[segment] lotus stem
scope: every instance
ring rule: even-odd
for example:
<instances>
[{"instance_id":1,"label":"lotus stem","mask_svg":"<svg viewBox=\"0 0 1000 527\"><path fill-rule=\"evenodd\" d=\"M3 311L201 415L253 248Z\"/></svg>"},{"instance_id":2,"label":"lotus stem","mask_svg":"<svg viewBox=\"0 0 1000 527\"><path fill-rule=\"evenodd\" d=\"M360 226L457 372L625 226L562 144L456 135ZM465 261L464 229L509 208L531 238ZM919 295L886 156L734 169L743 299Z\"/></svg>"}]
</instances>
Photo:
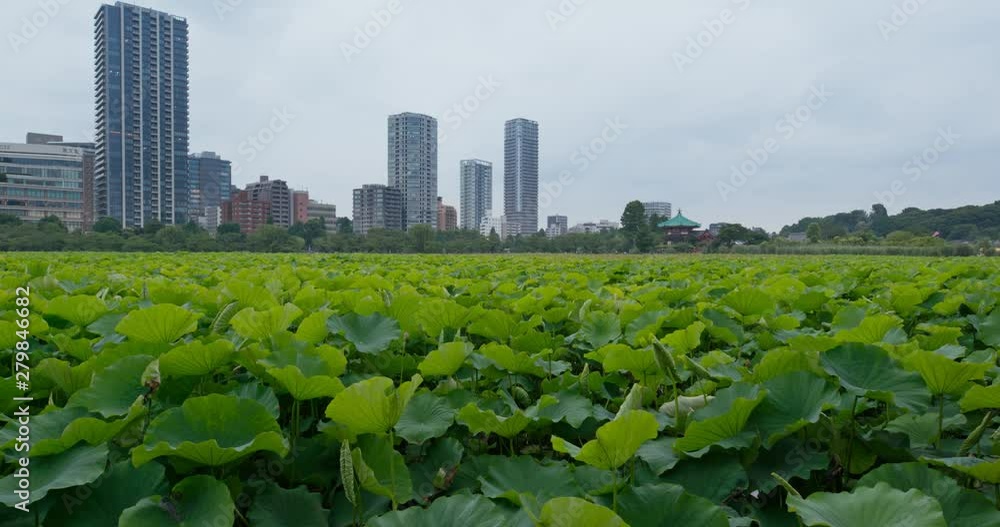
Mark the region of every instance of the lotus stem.
<instances>
[{"instance_id":1,"label":"lotus stem","mask_svg":"<svg viewBox=\"0 0 1000 527\"><path fill-rule=\"evenodd\" d=\"M938 427L938 433L936 441L936 448L940 449L942 444L943 434L943 422L944 400L944 394L942 393L939 397L939 404Z\"/></svg>"},{"instance_id":2,"label":"lotus stem","mask_svg":"<svg viewBox=\"0 0 1000 527\"><path fill-rule=\"evenodd\" d=\"M390 459L390 485L392 485L391 498L392 507L393 511L398 510L398 506L396 493L395 466L394 459ZM389 434L390 449L395 449L394 434L393 430L390 427Z\"/></svg>"},{"instance_id":3,"label":"lotus stem","mask_svg":"<svg viewBox=\"0 0 1000 527\"><path fill-rule=\"evenodd\" d=\"M851 467L855 437L856 433L855 428L855 423L856 407L860 396L855 396L853 402L851 411L850 434L846 464L844 470L843 480L845 484L850 478Z\"/></svg>"}]
</instances>

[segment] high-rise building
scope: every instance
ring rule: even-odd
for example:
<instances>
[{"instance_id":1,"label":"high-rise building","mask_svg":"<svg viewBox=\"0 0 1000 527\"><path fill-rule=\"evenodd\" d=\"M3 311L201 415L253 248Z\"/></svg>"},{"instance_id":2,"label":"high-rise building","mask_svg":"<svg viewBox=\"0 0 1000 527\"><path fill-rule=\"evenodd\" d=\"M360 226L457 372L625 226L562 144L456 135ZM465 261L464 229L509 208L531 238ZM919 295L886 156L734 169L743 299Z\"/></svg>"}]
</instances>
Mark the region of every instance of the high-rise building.
<instances>
[{"instance_id":1,"label":"high-rise building","mask_svg":"<svg viewBox=\"0 0 1000 527\"><path fill-rule=\"evenodd\" d=\"M188 158L189 198L189 205L190 217L206 228L210 227L212 223L218 223L210 217L217 212L222 203L229 200L231 196L231 162L223 159L214 152L192 153Z\"/></svg>"},{"instance_id":2,"label":"high-rise building","mask_svg":"<svg viewBox=\"0 0 1000 527\"><path fill-rule=\"evenodd\" d=\"M660 202L652 201L650 202L642 202L647 219L654 215L664 219L668 219L671 217L672 209L671 203L667 202Z\"/></svg>"},{"instance_id":3,"label":"high-rise building","mask_svg":"<svg viewBox=\"0 0 1000 527\"><path fill-rule=\"evenodd\" d=\"M568 231L568 220L567 216L561 215L552 215L547 217L547 222L546 235L550 238L552 238L566 234Z\"/></svg>"},{"instance_id":4,"label":"high-rise building","mask_svg":"<svg viewBox=\"0 0 1000 527\"><path fill-rule=\"evenodd\" d=\"M437 197L437 209L438 215L437 226L437 230L442 231L447 231L456 230L458 227L458 216L455 207L444 204L442 197Z\"/></svg>"},{"instance_id":5,"label":"high-rise building","mask_svg":"<svg viewBox=\"0 0 1000 527\"><path fill-rule=\"evenodd\" d=\"M437 221L436 199L438 194L438 124L436 119L425 115L409 113L388 116L388 185L398 189L402 196L402 205L405 229L415 225L424 224L436 227Z\"/></svg>"},{"instance_id":6,"label":"high-rise building","mask_svg":"<svg viewBox=\"0 0 1000 527\"><path fill-rule=\"evenodd\" d=\"M84 198L83 193L84 149L61 145L0 143L0 214L11 214L27 222L36 222L48 216L57 216L69 230L77 230L84 227Z\"/></svg>"},{"instance_id":7,"label":"high-rise building","mask_svg":"<svg viewBox=\"0 0 1000 527\"><path fill-rule=\"evenodd\" d=\"M403 230L404 226L402 198L402 193L398 188L382 185L368 184L353 190L353 229L356 234L365 235L372 229Z\"/></svg>"},{"instance_id":8,"label":"high-rise building","mask_svg":"<svg viewBox=\"0 0 1000 527\"><path fill-rule=\"evenodd\" d=\"M80 148L83 152L82 191L82 199L83 203L82 210L82 230L89 231L95 220L94 197L94 174L95 144L90 142L65 142L62 135L45 134L30 132L26 134L26 144L31 145L40 145L44 144L55 145L73 148Z\"/></svg>"},{"instance_id":9,"label":"high-rise building","mask_svg":"<svg viewBox=\"0 0 1000 527\"><path fill-rule=\"evenodd\" d=\"M316 219L322 219L326 232L331 234L337 231L336 205L324 203L313 200L309 200L307 206L307 222Z\"/></svg>"},{"instance_id":10,"label":"high-rise building","mask_svg":"<svg viewBox=\"0 0 1000 527\"><path fill-rule=\"evenodd\" d=\"M310 201L308 191L294 190L292 193L292 223L306 223L309 219L309 207Z\"/></svg>"},{"instance_id":11,"label":"high-rise building","mask_svg":"<svg viewBox=\"0 0 1000 527\"><path fill-rule=\"evenodd\" d=\"M524 234L529 235L538 231L538 192L539 170L539 127L537 122L521 118L506 121L505 128L504 187L504 211L510 235Z\"/></svg>"},{"instance_id":12,"label":"high-rise building","mask_svg":"<svg viewBox=\"0 0 1000 527\"><path fill-rule=\"evenodd\" d=\"M290 190L285 182L280 180L270 180L268 176L261 175L259 182L251 183L243 190L236 192L229 201L222 204L221 214L223 223L239 223L243 233L253 233L261 226L265 224L272 224L284 227L291 226L292 211Z\"/></svg>"},{"instance_id":13,"label":"high-rise building","mask_svg":"<svg viewBox=\"0 0 1000 527\"><path fill-rule=\"evenodd\" d=\"M113 5L102 5L94 18L96 108L95 206L98 216L108 216L120 221L123 227L141 227L151 221L172 224L185 223L188 217L189 81L188 48L188 25L184 18L118 1Z\"/></svg>"},{"instance_id":14,"label":"high-rise building","mask_svg":"<svg viewBox=\"0 0 1000 527\"><path fill-rule=\"evenodd\" d=\"M492 185L492 163L476 159L460 161L460 190L461 194L460 205L461 220L460 224L463 229L478 230L487 212L493 208Z\"/></svg>"}]
</instances>

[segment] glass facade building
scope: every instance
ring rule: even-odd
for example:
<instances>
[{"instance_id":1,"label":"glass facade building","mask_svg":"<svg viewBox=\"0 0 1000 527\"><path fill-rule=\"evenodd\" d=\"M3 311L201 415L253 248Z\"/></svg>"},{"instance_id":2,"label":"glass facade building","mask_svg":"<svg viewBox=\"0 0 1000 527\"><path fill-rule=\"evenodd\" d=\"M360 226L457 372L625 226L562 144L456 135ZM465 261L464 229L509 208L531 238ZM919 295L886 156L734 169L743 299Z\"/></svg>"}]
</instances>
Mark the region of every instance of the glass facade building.
<instances>
[{"instance_id":1,"label":"glass facade building","mask_svg":"<svg viewBox=\"0 0 1000 527\"><path fill-rule=\"evenodd\" d=\"M94 187L96 215L110 217L121 221L123 227L141 227L152 220L168 224L186 223L189 215L188 204L190 192L188 179L189 107L188 23L185 19L150 9L120 2L113 5L101 5L94 18L96 108L96 145Z\"/></svg>"},{"instance_id":2,"label":"glass facade building","mask_svg":"<svg viewBox=\"0 0 1000 527\"><path fill-rule=\"evenodd\" d=\"M483 218L487 216L488 212L493 209L492 184L492 174L493 170L492 163L476 159L460 161L460 190L461 194L460 205L460 212L461 216L460 225L462 229L479 230Z\"/></svg>"},{"instance_id":3,"label":"glass facade building","mask_svg":"<svg viewBox=\"0 0 1000 527\"><path fill-rule=\"evenodd\" d=\"M0 214L11 214L27 222L36 222L48 216L57 216L69 230L80 230L84 225L84 191L83 187L84 165L84 150L80 148L54 145L0 143Z\"/></svg>"},{"instance_id":4,"label":"glass facade building","mask_svg":"<svg viewBox=\"0 0 1000 527\"><path fill-rule=\"evenodd\" d=\"M506 122L505 127L504 192L504 214L507 221L509 233L513 235L523 234L530 235L538 231L539 150L539 126L537 122L520 118Z\"/></svg>"},{"instance_id":5,"label":"glass facade building","mask_svg":"<svg viewBox=\"0 0 1000 527\"><path fill-rule=\"evenodd\" d=\"M188 159L188 184L189 188L188 205L190 218L195 218L201 223L220 207L223 202L231 200L231 162L220 157L214 152L203 152L190 155Z\"/></svg>"},{"instance_id":6,"label":"glass facade building","mask_svg":"<svg viewBox=\"0 0 1000 527\"><path fill-rule=\"evenodd\" d=\"M408 229L415 225L423 224L437 227L438 166L438 124L436 119L426 115L410 113L388 116L388 185L398 189L402 195L403 207L404 228Z\"/></svg>"}]
</instances>

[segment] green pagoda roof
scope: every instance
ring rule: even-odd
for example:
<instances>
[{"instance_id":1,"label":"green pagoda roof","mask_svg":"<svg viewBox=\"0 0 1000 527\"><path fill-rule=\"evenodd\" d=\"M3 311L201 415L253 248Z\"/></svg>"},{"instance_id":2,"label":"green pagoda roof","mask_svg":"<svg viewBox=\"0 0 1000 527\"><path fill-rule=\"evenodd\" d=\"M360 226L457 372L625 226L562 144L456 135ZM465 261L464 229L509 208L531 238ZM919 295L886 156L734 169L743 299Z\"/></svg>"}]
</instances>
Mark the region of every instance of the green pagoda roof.
<instances>
[{"instance_id":1,"label":"green pagoda roof","mask_svg":"<svg viewBox=\"0 0 1000 527\"><path fill-rule=\"evenodd\" d=\"M663 228L679 227L696 228L701 228L700 224L689 219L683 216L680 210L679 210L677 215L658 224L658 227Z\"/></svg>"}]
</instances>

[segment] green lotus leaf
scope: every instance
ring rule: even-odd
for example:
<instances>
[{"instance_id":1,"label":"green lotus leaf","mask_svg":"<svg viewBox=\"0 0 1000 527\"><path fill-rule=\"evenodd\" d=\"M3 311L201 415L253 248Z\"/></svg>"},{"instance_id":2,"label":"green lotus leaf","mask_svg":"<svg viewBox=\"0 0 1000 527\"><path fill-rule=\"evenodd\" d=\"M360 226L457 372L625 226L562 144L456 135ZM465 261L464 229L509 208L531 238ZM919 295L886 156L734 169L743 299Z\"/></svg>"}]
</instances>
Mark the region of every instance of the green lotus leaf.
<instances>
[{"instance_id":1,"label":"green lotus leaf","mask_svg":"<svg viewBox=\"0 0 1000 527\"><path fill-rule=\"evenodd\" d=\"M1000 484L1000 459L992 458L986 459L971 457L956 457L952 458L921 458L921 461L927 462L935 465L948 467L957 471L975 478L995 485Z\"/></svg>"},{"instance_id":2,"label":"green lotus leaf","mask_svg":"<svg viewBox=\"0 0 1000 527\"><path fill-rule=\"evenodd\" d=\"M687 354L699 347L701 343L701 337L707 326L702 321L696 321L685 328L673 332L660 339L663 344L672 348L677 354Z\"/></svg>"},{"instance_id":3,"label":"green lotus leaf","mask_svg":"<svg viewBox=\"0 0 1000 527\"><path fill-rule=\"evenodd\" d=\"M325 340L329 333L327 322L333 311L324 309L319 311L314 312L307 316L299 323L295 334L297 339L312 344L320 344Z\"/></svg>"},{"instance_id":4,"label":"green lotus leaf","mask_svg":"<svg viewBox=\"0 0 1000 527\"><path fill-rule=\"evenodd\" d=\"M196 340L170 350L159 358L160 368L161 373L166 377L197 376L206 375L229 363L235 351L233 344L225 340L219 340L206 344Z\"/></svg>"},{"instance_id":5,"label":"green lotus leaf","mask_svg":"<svg viewBox=\"0 0 1000 527\"><path fill-rule=\"evenodd\" d=\"M548 501L542 508L539 525L546 527L628 527L628 524L611 510L583 499L574 497L560 497Z\"/></svg>"},{"instance_id":6,"label":"green lotus leaf","mask_svg":"<svg viewBox=\"0 0 1000 527\"><path fill-rule=\"evenodd\" d=\"M932 469L921 463L913 462L908 463L885 464L864 475L857 483L857 487L872 487L881 482L885 483L900 491L915 489L937 500L941 506L948 527L1000 527L1000 515L990 501L980 493L968 490L960 486L957 481L938 471Z\"/></svg>"},{"instance_id":7,"label":"green lotus leaf","mask_svg":"<svg viewBox=\"0 0 1000 527\"><path fill-rule=\"evenodd\" d=\"M580 427L588 418L603 419L609 419L611 414L599 406L595 406L590 399L574 392L565 391L554 394L546 394L541 396L536 404L526 411L526 415L534 419L543 419L555 422L564 422L575 428Z\"/></svg>"},{"instance_id":8,"label":"green lotus leaf","mask_svg":"<svg viewBox=\"0 0 1000 527\"><path fill-rule=\"evenodd\" d=\"M397 390L392 380L385 377L375 377L353 384L338 394L328 406L325 413L328 418L346 427L355 435L370 433L384 434L393 428L400 419L407 405L422 381L420 375L414 375L410 381L403 383Z\"/></svg>"},{"instance_id":9,"label":"green lotus leaf","mask_svg":"<svg viewBox=\"0 0 1000 527\"><path fill-rule=\"evenodd\" d=\"M51 340L61 352L80 361L85 361L94 355L93 347L94 343L90 338L73 338L64 333L59 333L51 336Z\"/></svg>"},{"instance_id":10,"label":"green lotus leaf","mask_svg":"<svg viewBox=\"0 0 1000 527\"><path fill-rule=\"evenodd\" d=\"M835 494L823 492L815 493L804 499L797 496L787 496L788 510L796 513L806 526L849 527L867 526L894 527L947 527L941 506L936 500L915 489L903 492L881 482L871 487L859 487L852 492Z\"/></svg>"},{"instance_id":11,"label":"green lotus leaf","mask_svg":"<svg viewBox=\"0 0 1000 527\"><path fill-rule=\"evenodd\" d=\"M671 469L681 460L673 447L676 438L672 437L664 437L644 443L636 452L636 456L647 464L653 472L658 476Z\"/></svg>"},{"instance_id":12,"label":"green lotus leaf","mask_svg":"<svg viewBox=\"0 0 1000 527\"><path fill-rule=\"evenodd\" d=\"M115 332L124 335L133 341L154 344L171 344L187 334L195 331L198 325L199 315L181 307L170 304L158 304L146 309L135 310L128 313L114 328Z\"/></svg>"},{"instance_id":13,"label":"green lotus leaf","mask_svg":"<svg viewBox=\"0 0 1000 527\"><path fill-rule=\"evenodd\" d=\"M412 443L422 443L430 439L443 436L447 431L454 421L456 411L446 399L428 392L423 392L414 396L406 407L395 427L396 433L404 439Z\"/></svg>"},{"instance_id":14,"label":"green lotus leaf","mask_svg":"<svg viewBox=\"0 0 1000 527\"><path fill-rule=\"evenodd\" d=\"M232 317L230 323L238 335L248 339L267 341L272 337L288 329L291 324L302 314L302 310L294 304L287 303L282 306L273 307L262 311L258 311L251 307L245 308Z\"/></svg>"},{"instance_id":15,"label":"green lotus leaf","mask_svg":"<svg viewBox=\"0 0 1000 527\"><path fill-rule=\"evenodd\" d=\"M668 311L661 310L659 311L650 311L644 312L627 324L625 334L627 342L633 346L641 347L640 342L648 342L648 339L654 338L666 320L669 315Z\"/></svg>"},{"instance_id":16,"label":"green lotus leaf","mask_svg":"<svg viewBox=\"0 0 1000 527\"><path fill-rule=\"evenodd\" d=\"M627 371L633 374L636 378L640 379L659 375L660 371L655 360L654 352L651 348L635 349L619 347L615 347L608 350L603 360L602 366L605 372L622 371Z\"/></svg>"},{"instance_id":17,"label":"green lotus leaf","mask_svg":"<svg viewBox=\"0 0 1000 527\"><path fill-rule=\"evenodd\" d=\"M750 416L767 395L767 390L757 386L739 384L716 393L716 398L710 404L692 414L693 421L688 425L684 435L674 443L674 448L681 452L694 452L715 444L725 447L737 446Z\"/></svg>"},{"instance_id":18,"label":"green lotus leaf","mask_svg":"<svg viewBox=\"0 0 1000 527\"><path fill-rule=\"evenodd\" d=\"M86 327L108 312L108 308L103 300L94 296L84 295L56 297L49 301L44 310L46 315L53 315L70 322L79 327Z\"/></svg>"},{"instance_id":19,"label":"green lotus leaf","mask_svg":"<svg viewBox=\"0 0 1000 527\"><path fill-rule=\"evenodd\" d=\"M681 526L717 527L729 527L729 519L726 513L720 508L704 498L687 493L683 487L667 483L630 487L618 496L618 509L623 520L631 527L658 527Z\"/></svg>"},{"instance_id":20,"label":"green lotus leaf","mask_svg":"<svg viewBox=\"0 0 1000 527\"><path fill-rule=\"evenodd\" d=\"M509 416L500 416L491 410L482 410L473 403L469 403L457 413L456 421L465 426L474 434L484 433L489 434L495 434L505 438L512 438L524 430L533 420L519 409Z\"/></svg>"},{"instance_id":21,"label":"green lotus leaf","mask_svg":"<svg viewBox=\"0 0 1000 527\"><path fill-rule=\"evenodd\" d=\"M82 365L72 366L69 362L53 358L47 358L40 361L32 370L33 375L50 381L68 396L73 395L76 391L90 386L93 379L93 365L85 363Z\"/></svg>"},{"instance_id":22,"label":"green lotus leaf","mask_svg":"<svg viewBox=\"0 0 1000 527\"><path fill-rule=\"evenodd\" d=\"M63 506L53 507L45 520L48 525L71 525L75 527L106 527L110 525L118 525L119 518L125 510L135 505L141 500L152 495L163 494L167 489L164 466L152 463L135 469L127 460L115 464L96 481L91 485L82 489L87 492L69 492L63 495L61 501Z\"/></svg>"},{"instance_id":23,"label":"green lotus leaf","mask_svg":"<svg viewBox=\"0 0 1000 527\"><path fill-rule=\"evenodd\" d=\"M377 354L387 349L391 343L402 336L399 326L395 320L376 313L366 316L359 315L355 313L349 313L342 316L334 316L328 320L327 325L331 332L344 334L345 338L353 344L359 352L367 354Z\"/></svg>"},{"instance_id":24,"label":"green lotus leaf","mask_svg":"<svg viewBox=\"0 0 1000 527\"><path fill-rule=\"evenodd\" d=\"M154 358L146 355L125 356L102 371L94 375L92 385L75 392L67 402L66 407L82 407L106 417L120 416L129 413L131 407L143 396L149 392L142 379L144 373Z\"/></svg>"},{"instance_id":25,"label":"green lotus leaf","mask_svg":"<svg viewBox=\"0 0 1000 527\"><path fill-rule=\"evenodd\" d=\"M505 527L508 523L508 514L499 506L491 500L480 495L456 495L435 499L428 508L413 507L400 511L390 512L374 518L368 522L369 527L435 527L446 526Z\"/></svg>"},{"instance_id":26,"label":"green lotus leaf","mask_svg":"<svg viewBox=\"0 0 1000 527\"><path fill-rule=\"evenodd\" d=\"M452 300L434 299L428 302L419 297L417 303L421 306L415 313L415 320L427 335L440 335L445 329L458 330L464 327L469 321L471 313L470 309Z\"/></svg>"},{"instance_id":27,"label":"green lotus leaf","mask_svg":"<svg viewBox=\"0 0 1000 527\"><path fill-rule=\"evenodd\" d=\"M239 280L228 280L223 290L223 294L228 298L237 301L240 305L252 307L259 310L264 310L278 305L278 301L273 294L262 286L245 281Z\"/></svg>"},{"instance_id":28,"label":"green lotus leaf","mask_svg":"<svg viewBox=\"0 0 1000 527\"><path fill-rule=\"evenodd\" d=\"M545 370L537 364L535 358L523 352L514 352L510 347L495 343L490 343L478 349L478 353L490 360L499 368L512 373L532 375L538 377L546 377Z\"/></svg>"},{"instance_id":29,"label":"green lotus leaf","mask_svg":"<svg viewBox=\"0 0 1000 527\"><path fill-rule=\"evenodd\" d=\"M880 343L901 344L907 340L906 334L902 327L902 321L897 317L890 315L872 315L864 318L857 327L841 330L834 336L838 341L845 342L867 344L876 344Z\"/></svg>"},{"instance_id":30,"label":"green lotus leaf","mask_svg":"<svg viewBox=\"0 0 1000 527\"><path fill-rule=\"evenodd\" d=\"M58 454L30 459L30 497L27 501L32 504L44 498L50 491L89 484L99 478L104 471L108 456L108 448L107 443L95 446L79 445ZM14 493L21 488L18 483L24 478L18 478L13 473L0 480L0 504L12 507L23 500Z\"/></svg>"},{"instance_id":31,"label":"green lotus leaf","mask_svg":"<svg viewBox=\"0 0 1000 527\"><path fill-rule=\"evenodd\" d=\"M240 399L246 399L258 402L277 420L280 415L280 408L278 399L272 388L259 382L247 382L249 383L238 384L227 391L226 394L234 396Z\"/></svg>"},{"instance_id":32,"label":"green lotus leaf","mask_svg":"<svg viewBox=\"0 0 1000 527\"><path fill-rule=\"evenodd\" d=\"M1000 347L1000 308L995 308L988 317L984 317L981 321L974 322L977 330L977 339L988 346L995 347Z\"/></svg>"},{"instance_id":33,"label":"green lotus leaf","mask_svg":"<svg viewBox=\"0 0 1000 527\"><path fill-rule=\"evenodd\" d=\"M744 316L757 316L776 310L776 303L774 299L766 293L760 290L751 288L742 288L728 294L722 298L722 303Z\"/></svg>"},{"instance_id":34,"label":"green lotus leaf","mask_svg":"<svg viewBox=\"0 0 1000 527\"><path fill-rule=\"evenodd\" d=\"M345 372L347 361L342 351L331 346L323 345L314 347L301 342L301 345L280 345L268 356L258 361L273 378L297 400L306 400L324 397L333 397L345 388L338 377Z\"/></svg>"},{"instance_id":35,"label":"green lotus leaf","mask_svg":"<svg viewBox=\"0 0 1000 527\"><path fill-rule=\"evenodd\" d=\"M918 414L908 413L895 418L885 425L886 430L903 434L908 437L910 448L924 448L936 444L938 437L939 418L938 412L924 414ZM963 426L968 422L963 414L946 415L941 422L943 430L948 430L957 426Z\"/></svg>"},{"instance_id":36,"label":"green lotus leaf","mask_svg":"<svg viewBox=\"0 0 1000 527\"><path fill-rule=\"evenodd\" d=\"M110 422L101 419L82 407L67 407L46 412L31 418L31 456L36 457L56 454L66 451L81 441L91 445L103 444L118 434L127 426L143 415L145 411L141 405L135 405L125 418ZM10 448L19 434L17 421L11 421L0 432L0 448Z\"/></svg>"},{"instance_id":37,"label":"green lotus leaf","mask_svg":"<svg viewBox=\"0 0 1000 527\"><path fill-rule=\"evenodd\" d=\"M846 344L822 353L820 357L821 366L831 375L838 378L842 386L850 393L856 396L862 396L896 405L921 414L930 405L930 395L922 379L918 374L905 371L896 365L885 350L878 347L856 344Z\"/></svg>"},{"instance_id":38,"label":"green lotus leaf","mask_svg":"<svg viewBox=\"0 0 1000 527\"><path fill-rule=\"evenodd\" d=\"M659 426L654 416L650 413L640 410L633 410L601 426L596 433L596 439L589 441L581 448L576 447L558 436L552 436L551 443L556 451L569 454L577 460L601 469L617 469L632 458L643 443L657 437Z\"/></svg>"},{"instance_id":39,"label":"green lotus leaf","mask_svg":"<svg viewBox=\"0 0 1000 527\"><path fill-rule=\"evenodd\" d=\"M419 461L409 465L416 500L425 505L437 498L438 491L449 486L447 479L452 474L457 474L463 459L465 449L460 441L452 437L446 437L431 443ZM482 459L486 456L482 456L475 459Z\"/></svg>"},{"instance_id":40,"label":"green lotus leaf","mask_svg":"<svg viewBox=\"0 0 1000 527\"><path fill-rule=\"evenodd\" d=\"M818 353L810 351L804 351L787 348L779 348L768 351L753 370L753 378L757 383L762 383L779 376L796 371L810 371L819 374L824 373L818 364Z\"/></svg>"},{"instance_id":41,"label":"green lotus leaf","mask_svg":"<svg viewBox=\"0 0 1000 527\"><path fill-rule=\"evenodd\" d=\"M531 457L521 456L509 458L497 456L493 456L478 472L478 479L483 494L487 497L505 499L518 506L522 506L522 495L530 495L540 503L555 497L566 496L583 496L583 492L568 465L559 463L541 464Z\"/></svg>"},{"instance_id":42,"label":"green lotus leaf","mask_svg":"<svg viewBox=\"0 0 1000 527\"><path fill-rule=\"evenodd\" d=\"M742 325L728 316L727 314L721 311L713 309L705 309L701 314L704 319L711 323L707 328L709 334L730 345L735 346L742 342L745 337L745 332Z\"/></svg>"},{"instance_id":43,"label":"green lotus leaf","mask_svg":"<svg viewBox=\"0 0 1000 527\"><path fill-rule=\"evenodd\" d=\"M682 460L672 468L661 475L661 480L681 486L689 493L703 497L714 503L722 503L735 489L748 489L749 481L748 475L741 458L742 452L718 450L711 451L700 458L690 458Z\"/></svg>"},{"instance_id":44,"label":"green lotus leaf","mask_svg":"<svg viewBox=\"0 0 1000 527\"><path fill-rule=\"evenodd\" d=\"M920 374L932 394L939 395L945 394L952 395L960 394L965 391L973 380L982 380L986 372L991 369L993 365L964 362L957 362L934 352L918 350L913 352L904 359L904 365Z\"/></svg>"},{"instance_id":45,"label":"green lotus leaf","mask_svg":"<svg viewBox=\"0 0 1000 527\"><path fill-rule=\"evenodd\" d=\"M501 343L508 343L517 331L517 323L513 317L503 311L491 309L482 312L477 319L472 322L468 328L468 332L473 335L478 335L495 341Z\"/></svg>"},{"instance_id":46,"label":"green lotus leaf","mask_svg":"<svg viewBox=\"0 0 1000 527\"><path fill-rule=\"evenodd\" d=\"M788 482L797 477L808 481L813 471L825 470L830 465L830 457L826 451L814 447L796 438L787 438L780 441L766 449L759 450L757 457L749 467L748 472L756 488L765 493L770 493L779 484L771 475L776 473Z\"/></svg>"},{"instance_id":47,"label":"green lotus leaf","mask_svg":"<svg viewBox=\"0 0 1000 527\"><path fill-rule=\"evenodd\" d=\"M214 525L233 525L235 507L227 486L208 475L189 476L173 487L171 494L166 496L154 495L141 500L123 512L118 523L119 527L202 527Z\"/></svg>"},{"instance_id":48,"label":"green lotus leaf","mask_svg":"<svg viewBox=\"0 0 1000 527\"><path fill-rule=\"evenodd\" d=\"M609 312L591 311L582 321L579 334L582 339L590 345L591 349L597 349L615 341L621 336L621 323L619 319L615 314Z\"/></svg>"},{"instance_id":49,"label":"green lotus leaf","mask_svg":"<svg viewBox=\"0 0 1000 527\"><path fill-rule=\"evenodd\" d=\"M464 363L472 351L472 345L465 342L453 342L443 344L437 349L430 352L418 366L420 373L427 377L449 377L455 374Z\"/></svg>"},{"instance_id":50,"label":"green lotus leaf","mask_svg":"<svg viewBox=\"0 0 1000 527\"><path fill-rule=\"evenodd\" d=\"M175 456L208 466L221 466L258 451L270 451L282 456L287 455L288 445L274 416L262 405L255 401L227 395L212 394L205 396L186 399L180 407L170 408L154 419L147 430L144 443L132 449L133 464L140 466L160 456Z\"/></svg>"},{"instance_id":51,"label":"green lotus leaf","mask_svg":"<svg viewBox=\"0 0 1000 527\"><path fill-rule=\"evenodd\" d=\"M413 494L412 482L408 468L402 455L394 449L387 437L382 436L366 435L359 439L357 448L352 451L352 459L356 476L361 488L377 495L388 497L396 503L404 503L410 500Z\"/></svg>"},{"instance_id":52,"label":"green lotus leaf","mask_svg":"<svg viewBox=\"0 0 1000 527\"><path fill-rule=\"evenodd\" d=\"M322 496L316 493L312 493L304 486L289 490L284 489L273 483L259 494L255 499L247 515L251 525L263 527L281 527L285 526L304 527L328 527L329 510L322 508Z\"/></svg>"},{"instance_id":53,"label":"green lotus leaf","mask_svg":"<svg viewBox=\"0 0 1000 527\"><path fill-rule=\"evenodd\" d=\"M976 385L973 386L965 393L960 401L961 411L966 412L987 408L996 409L1000 409L1000 382L987 387Z\"/></svg>"},{"instance_id":54,"label":"green lotus leaf","mask_svg":"<svg viewBox=\"0 0 1000 527\"><path fill-rule=\"evenodd\" d=\"M763 387L767 390L767 397L753 413L748 425L748 429L755 429L759 431L768 447L808 425L819 421L821 413L825 410L837 407L841 399L836 387L825 379L804 371L797 371L775 377L763 383Z\"/></svg>"}]
</instances>

